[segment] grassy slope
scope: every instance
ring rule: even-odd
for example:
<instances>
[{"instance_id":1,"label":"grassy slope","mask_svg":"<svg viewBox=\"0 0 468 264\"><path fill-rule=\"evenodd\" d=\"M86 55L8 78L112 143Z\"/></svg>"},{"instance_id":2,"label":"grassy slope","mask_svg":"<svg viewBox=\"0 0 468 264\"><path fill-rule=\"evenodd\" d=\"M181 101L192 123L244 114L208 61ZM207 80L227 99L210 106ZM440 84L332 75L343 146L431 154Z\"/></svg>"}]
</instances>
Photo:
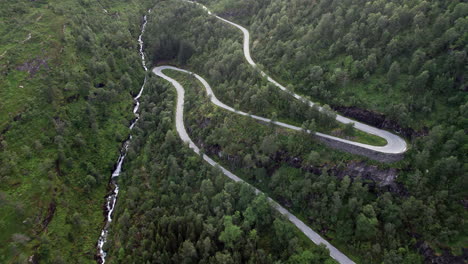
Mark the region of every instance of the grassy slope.
<instances>
[{"instance_id":1,"label":"grassy slope","mask_svg":"<svg viewBox=\"0 0 468 264\"><path fill-rule=\"evenodd\" d=\"M93 131L82 124L86 114L86 100L82 99L69 101L65 98L74 94L65 90L61 74L68 71L73 72L83 71L88 65L90 57L79 53L75 47L70 26L75 12L85 12L92 16L100 16L102 23L108 23L116 18L103 15L102 7L95 2L88 2L85 9L74 1L56 1L42 2L18 1L15 6L5 2L0 3L1 15L0 31L2 35L0 42L0 70L3 76L0 81L0 131L6 131L0 138L3 162L14 165L0 180L0 262L22 261L37 252L43 260L62 259L69 263L92 262L95 245L103 219L102 210L109 172L117 157L121 141L128 132L126 127L131 115L132 100L128 93L122 93L119 100L108 105L106 120L99 121L99 130ZM82 160L72 160L73 167L64 175L59 171L56 162L58 151L54 138L57 132L53 119L72 120L70 131L64 136L66 140L74 140L78 135L91 147L81 146L67 150L67 155L73 157L83 156ZM138 29L139 24L131 25L129 17L140 13L139 7L132 4L118 2L108 6L108 12L126 11L120 20L121 25ZM84 192L81 181L91 170L97 175L97 186L90 192ZM58 98L52 103L47 102L47 89L52 86L58 89ZM31 65L45 59L45 63L33 74L26 72L22 66ZM51 221L48 225L43 221L48 217L51 204L57 205ZM13 239L13 234L27 235L27 240ZM123 65L118 68L125 71L130 65ZM95 32L99 38L103 32ZM137 84L132 90L139 89ZM26 40L30 32L31 38Z\"/></svg>"}]
</instances>

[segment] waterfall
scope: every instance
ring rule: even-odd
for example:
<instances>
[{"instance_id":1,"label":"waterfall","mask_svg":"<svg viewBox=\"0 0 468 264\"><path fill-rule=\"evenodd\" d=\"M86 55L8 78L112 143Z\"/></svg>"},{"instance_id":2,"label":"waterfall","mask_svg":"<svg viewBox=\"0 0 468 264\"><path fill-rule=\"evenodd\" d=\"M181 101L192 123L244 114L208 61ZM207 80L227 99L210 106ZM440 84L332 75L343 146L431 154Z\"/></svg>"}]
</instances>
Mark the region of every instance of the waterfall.
<instances>
[{"instance_id":1,"label":"waterfall","mask_svg":"<svg viewBox=\"0 0 468 264\"><path fill-rule=\"evenodd\" d=\"M109 183L111 187L112 191L106 198L106 204L105 209L106 217L105 224L101 232L97 245L98 252L97 255L98 259L98 263L104 264L106 260L106 253L103 248L107 240L110 225L113 219L112 215L114 211L119 191L119 187L117 183L117 179L121 173L122 165L127 154L127 151L129 147L132 136L130 135L128 139L124 142L117 162ZM142 86L138 94L133 98L135 105L133 111L135 118L129 127L131 131L139 119L138 111L140 106L139 100L144 90L147 79L146 74ZM144 43L142 37L145 31L146 26L147 22L147 15L144 16L144 21L141 28L141 33L138 39L139 47L139 51L141 58L143 67L145 71L148 71L146 64L144 52ZM148 9L148 13L152 12Z\"/></svg>"}]
</instances>

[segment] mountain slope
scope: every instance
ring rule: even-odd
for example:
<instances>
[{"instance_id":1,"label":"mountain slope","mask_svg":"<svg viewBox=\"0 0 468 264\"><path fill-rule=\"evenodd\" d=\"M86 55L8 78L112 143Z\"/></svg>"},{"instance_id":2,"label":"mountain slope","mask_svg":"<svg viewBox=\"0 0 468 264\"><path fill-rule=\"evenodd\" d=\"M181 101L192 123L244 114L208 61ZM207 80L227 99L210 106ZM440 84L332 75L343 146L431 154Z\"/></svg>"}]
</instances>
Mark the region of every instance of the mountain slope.
<instances>
[{"instance_id":1,"label":"mountain slope","mask_svg":"<svg viewBox=\"0 0 468 264\"><path fill-rule=\"evenodd\" d=\"M0 71L3 76L0 80L0 227L0 263L23 263L29 258L47 263L64 261L68 263L80 263L93 262L95 251L95 246L103 218L102 210L108 179L113 165L118 156L120 144L128 136L127 125L131 118L132 101L131 96L138 88L144 77L137 52L137 39L141 15L144 11L143 1L124 2L120 1L3 1L0 5L0 33Z\"/></svg>"}]
</instances>

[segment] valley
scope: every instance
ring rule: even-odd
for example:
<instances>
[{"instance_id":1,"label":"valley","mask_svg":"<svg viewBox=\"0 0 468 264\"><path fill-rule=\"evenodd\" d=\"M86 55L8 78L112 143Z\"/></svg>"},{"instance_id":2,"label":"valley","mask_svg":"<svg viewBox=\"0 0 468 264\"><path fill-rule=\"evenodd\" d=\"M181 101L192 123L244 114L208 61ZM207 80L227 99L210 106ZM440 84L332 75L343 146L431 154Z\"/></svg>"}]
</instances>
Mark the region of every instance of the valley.
<instances>
[{"instance_id":1,"label":"valley","mask_svg":"<svg viewBox=\"0 0 468 264\"><path fill-rule=\"evenodd\" d=\"M21 1L0 4L0 147L0 263L386 263L465 263L467 259L466 208L467 147L466 40L468 5L460 1L379 1L229 0L37 1Z\"/></svg>"}]
</instances>

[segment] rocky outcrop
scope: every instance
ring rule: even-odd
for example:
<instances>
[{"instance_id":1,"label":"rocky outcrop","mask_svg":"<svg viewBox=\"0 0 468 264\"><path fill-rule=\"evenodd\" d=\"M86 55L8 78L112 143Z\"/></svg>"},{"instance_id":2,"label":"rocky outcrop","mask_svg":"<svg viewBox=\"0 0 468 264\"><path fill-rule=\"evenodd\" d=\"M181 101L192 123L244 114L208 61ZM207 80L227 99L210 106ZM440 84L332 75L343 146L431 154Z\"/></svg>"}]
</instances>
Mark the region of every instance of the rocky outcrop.
<instances>
[{"instance_id":1,"label":"rocky outcrop","mask_svg":"<svg viewBox=\"0 0 468 264\"><path fill-rule=\"evenodd\" d=\"M301 158L292 156L287 151L278 151L273 156L274 163L276 167L267 169L272 173L279 164L284 163L292 167L302 169L308 172L318 175L324 171L341 179L348 175L352 179L360 178L365 181L369 188L378 193L389 191L400 196L407 196L408 194L407 190L400 183L396 182L399 172L396 168L382 169L374 165L368 165L364 162L352 161L345 164L344 165L328 164L321 166L306 165ZM234 156L222 155L222 148L218 145L212 145L206 146L200 139L196 142L205 150L208 155L221 157L235 163L239 163L242 159L238 156Z\"/></svg>"},{"instance_id":2,"label":"rocky outcrop","mask_svg":"<svg viewBox=\"0 0 468 264\"><path fill-rule=\"evenodd\" d=\"M340 150L342 150L349 153L367 157L367 158L381 162L386 163L390 163L402 160L404 157L404 153L396 154L388 153L384 153L361 147L360 146L350 145L346 143L327 138L317 136L316 138L323 143L330 147Z\"/></svg>"},{"instance_id":3,"label":"rocky outcrop","mask_svg":"<svg viewBox=\"0 0 468 264\"><path fill-rule=\"evenodd\" d=\"M421 242L416 243L416 247L419 252L424 258L424 263L433 264L463 264L467 263L468 259L468 249L464 248L462 256L455 256L451 254L448 250L443 250L443 254L437 255L435 251L425 242Z\"/></svg>"},{"instance_id":4,"label":"rocky outcrop","mask_svg":"<svg viewBox=\"0 0 468 264\"><path fill-rule=\"evenodd\" d=\"M42 222L42 230L45 230L48 226L52 219L54 215L56 210L56 206L57 206L55 201L54 200L50 202L46 215Z\"/></svg>"},{"instance_id":5,"label":"rocky outcrop","mask_svg":"<svg viewBox=\"0 0 468 264\"><path fill-rule=\"evenodd\" d=\"M343 165L328 164L323 166L319 166L305 165L300 157L291 157L287 152L277 152L275 155L275 162L283 162L292 167L304 169L304 170L314 174L320 174L325 171L341 179L348 175L351 179L355 179L359 177L365 181L369 188L379 193L381 192L388 191L405 197L408 194L405 188L401 184L396 182L399 172L397 169L393 168L385 169L381 169L374 165L368 165L364 162L351 161Z\"/></svg>"},{"instance_id":6,"label":"rocky outcrop","mask_svg":"<svg viewBox=\"0 0 468 264\"><path fill-rule=\"evenodd\" d=\"M345 176L345 175L349 175L349 171L353 175L357 176L361 176L362 178L371 180L375 182L380 187L388 186L394 183L398 175L397 169L393 168L387 169L380 169L376 166L372 165L367 165L363 162L351 162L346 165L346 170L335 171L335 175L341 178Z\"/></svg>"},{"instance_id":7,"label":"rocky outcrop","mask_svg":"<svg viewBox=\"0 0 468 264\"><path fill-rule=\"evenodd\" d=\"M421 131L415 131L414 129L400 126L396 121L390 119L382 114L363 109L353 106L350 107L346 106L332 106L333 109L343 115L361 122L374 126L378 128L383 129L394 131L399 134L407 138L412 138L427 135L428 131L427 127Z\"/></svg>"},{"instance_id":8,"label":"rocky outcrop","mask_svg":"<svg viewBox=\"0 0 468 264\"><path fill-rule=\"evenodd\" d=\"M28 61L17 67L17 70L24 71L29 73L30 77L34 77L35 74L42 68L49 69L47 58L43 59L44 58L36 58L29 61Z\"/></svg>"},{"instance_id":9,"label":"rocky outcrop","mask_svg":"<svg viewBox=\"0 0 468 264\"><path fill-rule=\"evenodd\" d=\"M407 196L408 194L407 190L402 184L397 182L396 179L398 178L399 172L397 169L393 168L385 169L381 169L374 165L368 165L364 162L349 162L342 168L333 167L330 171L340 179L346 176L353 178L359 177L367 182L367 185L378 192L389 191L400 196Z\"/></svg>"}]
</instances>

